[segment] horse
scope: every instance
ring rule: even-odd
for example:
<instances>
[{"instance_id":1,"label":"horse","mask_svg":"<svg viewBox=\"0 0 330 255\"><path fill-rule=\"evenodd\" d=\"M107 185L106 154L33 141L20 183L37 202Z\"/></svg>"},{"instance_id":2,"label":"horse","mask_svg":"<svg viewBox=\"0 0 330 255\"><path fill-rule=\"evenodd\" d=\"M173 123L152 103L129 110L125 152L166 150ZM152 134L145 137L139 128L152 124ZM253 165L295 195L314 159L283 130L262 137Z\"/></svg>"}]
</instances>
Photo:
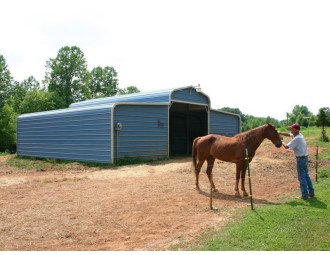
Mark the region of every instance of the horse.
<instances>
[{"instance_id":1,"label":"horse","mask_svg":"<svg viewBox=\"0 0 330 255\"><path fill-rule=\"evenodd\" d=\"M282 145L282 138L277 131L273 124L268 123L266 124L242 133L237 134L233 138L215 134L210 134L205 136L194 138L192 146L192 156L196 180L196 189L200 191L199 184L199 173L204 162L207 161L207 168L206 172L211 186L211 192L216 192L218 191L215 186L213 180L212 171L215 159L236 164L236 173L235 196L240 197L238 186L241 177L241 189L244 196L249 196L245 189L245 178L248 162L251 162L257 149L266 138L268 139L279 149ZM248 155L246 155L246 148L248 151Z\"/></svg>"}]
</instances>

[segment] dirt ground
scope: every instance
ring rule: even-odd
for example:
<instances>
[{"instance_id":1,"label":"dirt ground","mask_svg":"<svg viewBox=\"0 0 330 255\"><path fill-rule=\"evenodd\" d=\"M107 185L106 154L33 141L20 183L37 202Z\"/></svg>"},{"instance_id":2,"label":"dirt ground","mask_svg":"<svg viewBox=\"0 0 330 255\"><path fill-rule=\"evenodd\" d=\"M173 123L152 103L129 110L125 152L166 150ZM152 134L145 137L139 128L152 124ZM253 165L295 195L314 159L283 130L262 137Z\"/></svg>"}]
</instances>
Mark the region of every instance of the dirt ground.
<instances>
[{"instance_id":1,"label":"dirt ground","mask_svg":"<svg viewBox=\"0 0 330 255\"><path fill-rule=\"evenodd\" d=\"M219 192L213 195L213 204L220 209L212 212L209 208L209 185L204 166L200 176L201 192L195 189L193 168L190 157L173 159L155 163L104 169L93 167L86 167L76 163L66 165L64 170L49 169L42 171L18 169L8 166L7 159L12 156L0 156L0 250L167 250L176 243L192 241L208 228L220 229L238 207L251 207L249 198L238 198L234 196L235 164L216 161L214 169L214 179ZM300 196L293 153L282 148L277 150L270 142L265 141L258 150L250 166L252 179L254 203L256 208L266 204L275 204L285 197ZM315 154L314 148L309 148L310 156ZM314 180L314 170L311 166L311 175ZM248 180L246 186L248 190Z\"/></svg>"}]
</instances>

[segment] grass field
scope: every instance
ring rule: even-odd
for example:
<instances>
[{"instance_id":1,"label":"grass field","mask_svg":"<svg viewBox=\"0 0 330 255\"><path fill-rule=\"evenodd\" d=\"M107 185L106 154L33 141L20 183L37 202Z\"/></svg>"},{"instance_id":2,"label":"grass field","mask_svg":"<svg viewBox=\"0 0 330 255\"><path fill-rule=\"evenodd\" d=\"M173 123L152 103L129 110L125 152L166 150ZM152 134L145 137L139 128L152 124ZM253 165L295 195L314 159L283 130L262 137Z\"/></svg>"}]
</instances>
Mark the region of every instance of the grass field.
<instances>
[{"instance_id":1,"label":"grass field","mask_svg":"<svg viewBox=\"0 0 330 255\"><path fill-rule=\"evenodd\" d=\"M213 251L217 250L224 251L239 251L244 250L267 251L330 251L330 245L330 167L328 166L319 170L319 181L314 184L316 195L317 196L306 201L299 199L293 199L285 201L277 205L260 206L253 211L247 209L243 209L237 212L236 220L234 220L219 232L209 230L209 233L205 233L203 237L203 243L194 247L190 247L191 250ZM320 159L326 160L330 159L330 143L319 142L320 129L314 128L302 130L307 142L317 144L322 148L322 153Z\"/></svg>"}]
</instances>

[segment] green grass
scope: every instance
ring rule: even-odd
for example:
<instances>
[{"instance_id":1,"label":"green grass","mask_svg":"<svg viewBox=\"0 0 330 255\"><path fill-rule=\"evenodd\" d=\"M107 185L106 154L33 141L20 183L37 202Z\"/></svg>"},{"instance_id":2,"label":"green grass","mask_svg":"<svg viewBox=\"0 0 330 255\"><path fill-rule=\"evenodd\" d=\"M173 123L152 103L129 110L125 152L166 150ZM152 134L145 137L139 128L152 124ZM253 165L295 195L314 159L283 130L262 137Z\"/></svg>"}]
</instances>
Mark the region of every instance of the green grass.
<instances>
[{"instance_id":1,"label":"green grass","mask_svg":"<svg viewBox=\"0 0 330 255\"><path fill-rule=\"evenodd\" d=\"M279 205L274 205L257 208L253 211L243 209L236 213L240 214L244 212L245 216L240 222L230 223L210 240L201 246L192 250L212 251L216 250L225 251L253 250L260 251L304 250L313 251L325 251L330 250L330 188L330 168L322 171L322 175L327 177L321 179L315 186L317 196L307 201L296 199L285 202Z\"/></svg>"},{"instance_id":2,"label":"green grass","mask_svg":"<svg viewBox=\"0 0 330 255\"><path fill-rule=\"evenodd\" d=\"M24 157L22 156L15 156L8 160L9 165L20 169L24 169L40 171L45 171L50 169L57 170L64 170L68 169L65 166L71 163L80 164L87 167L96 167L102 169L116 168L120 166L147 163L157 162L162 161L167 159L163 158L156 158L158 159L150 158L126 157L119 160L113 164L102 163L88 162L78 162L66 160L51 159L45 158ZM7 155L6 153L2 155Z\"/></svg>"},{"instance_id":3,"label":"green grass","mask_svg":"<svg viewBox=\"0 0 330 255\"><path fill-rule=\"evenodd\" d=\"M299 199L293 199L281 202L281 204L260 206L253 211L249 209L239 209L233 216L233 220L219 231L209 230L201 236L192 250L209 251L239 251L243 250L266 251L330 251L330 167L327 163L323 168L319 169L319 181L314 183L316 197L312 198L307 201ZM317 142L320 134L317 128L301 130L309 144L314 141ZM321 149L320 160L324 160L328 162L330 158L330 143L326 143L318 142Z\"/></svg>"},{"instance_id":4,"label":"green grass","mask_svg":"<svg viewBox=\"0 0 330 255\"><path fill-rule=\"evenodd\" d=\"M40 171L44 171L48 169L61 170L63 170L65 165L66 165L73 162L71 161L65 161L53 159L39 159L30 157L26 157L16 156L8 160L8 164L17 168L24 169Z\"/></svg>"},{"instance_id":5,"label":"green grass","mask_svg":"<svg viewBox=\"0 0 330 255\"><path fill-rule=\"evenodd\" d=\"M11 153L7 150L3 152L0 152L0 156L10 155Z\"/></svg>"}]
</instances>

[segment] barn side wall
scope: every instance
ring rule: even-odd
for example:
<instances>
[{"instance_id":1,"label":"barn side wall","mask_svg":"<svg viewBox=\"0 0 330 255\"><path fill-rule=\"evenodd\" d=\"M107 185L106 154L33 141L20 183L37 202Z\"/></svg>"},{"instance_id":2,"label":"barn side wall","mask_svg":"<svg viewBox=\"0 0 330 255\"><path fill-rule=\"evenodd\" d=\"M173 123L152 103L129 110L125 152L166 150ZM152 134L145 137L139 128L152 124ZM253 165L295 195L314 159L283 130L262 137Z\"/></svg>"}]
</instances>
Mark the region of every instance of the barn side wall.
<instances>
[{"instance_id":1,"label":"barn side wall","mask_svg":"<svg viewBox=\"0 0 330 255\"><path fill-rule=\"evenodd\" d=\"M111 109L110 106L98 108L83 108L72 110L61 110L21 115L18 119L17 135L18 143L17 153L21 156L27 156L45 158L54 158L58 159L108 163L112 163L111 152Z\"/></svg>"},{"instance_id":2,"label":"barn side wall","mask_svg":"<svg viewBox=\"0 0 330 255\"><path fill-rule=\"evenodd\" d=\"M230 137L235 135L241 132L241 126L240 122L241 122L239 115L228 113L221 111L213 110L213 108L210 112L210 133L215 134L219 134Z\"/></svg>"},{"instance_id":3,"label":"barn side wall","mask_svg":"<svg viewBox=\"0 0 330 255\"><path fill-rule=\"evenodd\" d=\"M168 157L168 105L118 105L114 107L113 122L114 141L113 150L115 159L121 159L125 157L136 157L159 158ZM121 131L116 131L116 127L117 123L121 123L122 127Z\"/></svg>"}]
</instances>

